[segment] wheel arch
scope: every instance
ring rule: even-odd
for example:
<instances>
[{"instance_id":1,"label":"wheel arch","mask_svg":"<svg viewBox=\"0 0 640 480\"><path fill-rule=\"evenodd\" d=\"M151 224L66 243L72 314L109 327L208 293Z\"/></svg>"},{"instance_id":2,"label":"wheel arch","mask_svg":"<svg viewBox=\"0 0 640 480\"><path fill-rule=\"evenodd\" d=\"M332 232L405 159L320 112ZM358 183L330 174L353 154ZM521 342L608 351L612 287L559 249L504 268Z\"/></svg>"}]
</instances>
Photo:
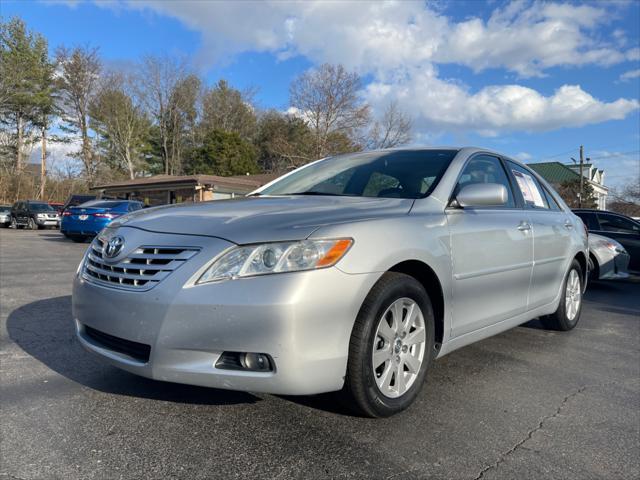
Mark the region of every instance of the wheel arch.
<instances>
[{"instance_id":1,"label":"wheel arch","mask_svg":"<svg viewBox=\"0 0 640 480\"><path fill-rule=\"evenodd\" d=\"M421 283L427 292L431 300L434 312L435 326L435 341L438 350L443 343L444 335L445 303L442 285L435 271L427 264L419 260L406 260L392 266L388 271L407 274L411 276Z\"/></svg>"},{"instance_id":2,"label":"wheel arch","mask_svg":"<svg viewBox=\"0 0 640 480\"><path fill-rule=\"evenodd\" d=\"M588 278L589 273L588 268L588 261L586 256L584 252L580 251L574 257L574 259L578 261L582 270L583 279L583 283L586 289L586 282Z\"/></svg>"}]
</instances>

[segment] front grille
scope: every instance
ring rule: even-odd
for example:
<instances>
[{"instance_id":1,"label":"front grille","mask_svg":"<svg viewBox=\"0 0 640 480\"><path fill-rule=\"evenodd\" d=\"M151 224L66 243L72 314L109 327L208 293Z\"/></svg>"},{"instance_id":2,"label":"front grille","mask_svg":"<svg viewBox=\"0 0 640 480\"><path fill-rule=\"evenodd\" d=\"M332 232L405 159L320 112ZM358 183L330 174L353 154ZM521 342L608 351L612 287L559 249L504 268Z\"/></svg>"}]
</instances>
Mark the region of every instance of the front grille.
<instances>
[{"instance_id":1,"label":"front grille","mask_svg":"<svg viewBox=\"0 0 640 480\"><path fill-rule=\"evenodd\" d=\"M199 251L197 247L145 246L139 247L117 263L111 263L103 257L103 241L97 237L92 243L84 265L83 275L86 280L106 286L139 291L149 290L159 283Z\"/></svg>"},{"instance_id":2,"label":"front grille","mask_svg":"<svg viewBox=\"0 0 640 480\"><path fill-rule=\"evenodd\" d=\"M84 327L84 331L87 337L100 346L113 351L127 355L139 361L146 363L149 361L151 347L149 345L128 340L105 333L85 325Z\"/></svg>"}]
</instances>

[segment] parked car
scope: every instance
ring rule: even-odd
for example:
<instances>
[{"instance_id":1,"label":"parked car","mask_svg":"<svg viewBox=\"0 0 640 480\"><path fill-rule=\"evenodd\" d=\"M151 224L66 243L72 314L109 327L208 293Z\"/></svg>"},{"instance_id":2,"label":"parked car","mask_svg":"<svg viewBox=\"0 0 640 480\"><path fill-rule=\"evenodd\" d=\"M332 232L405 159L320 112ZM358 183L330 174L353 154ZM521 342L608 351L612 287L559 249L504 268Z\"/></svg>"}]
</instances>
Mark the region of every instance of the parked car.
<instances>
[{"instance_id":1,"label":"parked car","mask_svg":"<svg viewBox=\"0 0 640 480\"><path fill-rule=\"evenodd\" d=\"M624 215L613 212L590 209L573 209L574 213L582 219L589 232L605 236L609 238L614 239L620 243L630 255L629 270L640 271L640 222Z\"/></svg>"},{"instance_id":2,"label":"parked car","mask_svg":"<svg viewBox=\"0 0 640 480\"><path fill-rule=\"evenodd\" d=\"M63 212L71 207L78 206L84 203L98 199L95 195L81 194L71 194L67 199L63 206L62 210Z\"/></svg>"},{"instance_id":3,"label":"parked car","mask_svg":"<svg viewBox=\"0 0 640 480\"><path fill-rule=\"evenodd\" d=\"M4 227L8 227L10 225L11 221L11 206L9 205L0 205L0 226Z\"/></svg>"},{"instance_id":4,"label":"parked car","mask_svg":"<svg viewBox=\"0 0 640 480\"><path fill-rule=\"evenodd\" d=\"M11 215L10 224L12 228L22 228L26 227L33 230L44 228L57 228L60 223L60 216L50 205L42 201L29 200L15 202L11 209Z\"/></svg>"},{"instance_id":5,"label":"parked car","mask_svg":"<svg viewBox=\"0 0 640 480\"><path fill-rule=\"evenodd\" d=\"M629 277L627 269L630 259L629 255L620 243L612 239L596 234L589 234L588 240L589 246L589 263L590 279L597 280L625 279Z\"/></svg>"},{"instance_id":6,"label":"parked car","mask_svg":"<svg viewBox=\"0 0 640 480\"><path fill-rule=\"evenodd\" d=\"M320 160L285 175L246 198L148 208L114 221L92 242L78 268L73 287L73 315L79 340L85 348L124 370L155 379L227 389L299 395L341 390L355 410L373 417L388 416L405 408L415 400L432 359L540 316L547 328L571 331L579 321L587 270L588 248L585 227L547 183L525 165L496 153L473 148L393 150L350 154Z\"/></svg>"},{"instance_id":7,"label":"parked car","mask_svg":"<svg viewBox=\"0 0 640 480\"><path fill-rule=\"evenodd\" d=\"M66 237L78 242L84 242L86 238L94 236L104 228L114 219L122 215L138 210L142 208L142 203L137 201L117 200L94 200L75 207L71 207L66 209L63 214L60 230Z\"/></svg>"}]
</instances>

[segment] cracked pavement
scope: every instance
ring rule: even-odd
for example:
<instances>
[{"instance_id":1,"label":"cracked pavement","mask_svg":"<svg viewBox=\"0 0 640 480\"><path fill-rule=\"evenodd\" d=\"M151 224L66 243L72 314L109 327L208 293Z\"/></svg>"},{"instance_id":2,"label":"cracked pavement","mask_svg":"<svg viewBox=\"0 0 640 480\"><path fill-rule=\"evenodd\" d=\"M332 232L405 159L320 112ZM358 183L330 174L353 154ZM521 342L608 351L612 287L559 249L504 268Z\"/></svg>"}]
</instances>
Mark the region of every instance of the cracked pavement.
<instances>
[{"instance_id":1,"label":"cracked pavement","mask_svg":"<svg viewBox=\"0 0 640 480\"><path fill-rule=\"evenodd\" d=\"M0 479L40 479L301 478L450 479L640 479L640 278L623 283L593 283L587 292L581 321L576 331L564 333L546 331L535 321L455 352L436 362L414 407L391 419L373 420L348 416L330 395L297 398L223 391L165 383L139 378L106 365L84 351L74 339L70 310L71 278L86 246L71 243L54 231L17 231L2 229L0 237Z\"/></svg>"}]
</instances>

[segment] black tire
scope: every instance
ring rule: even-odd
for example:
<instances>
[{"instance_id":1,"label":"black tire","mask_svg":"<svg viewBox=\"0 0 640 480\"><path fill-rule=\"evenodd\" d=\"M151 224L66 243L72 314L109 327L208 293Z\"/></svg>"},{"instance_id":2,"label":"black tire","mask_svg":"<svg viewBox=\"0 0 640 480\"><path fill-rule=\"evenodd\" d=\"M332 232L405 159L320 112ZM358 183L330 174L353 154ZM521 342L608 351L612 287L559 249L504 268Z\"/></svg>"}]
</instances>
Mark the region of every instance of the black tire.
<instances>
[{"instance_id":1,"label":"black tire","mask_svg":"<svg viewBox=\"0 0 640 480\"><path fill-rule=\"evenodd\" d=\"M10 228L16 229L20 228L19 227L17 223L17 219L15 217L11 217L10 224Z\"/></svg>"},{"instance_id":2,"label":"black tire","mask_svg":"<svg viewBox=\"0 0 640 480\"><path fill-rule=\"evenodd\" d=\"M552 314L539 318L546 329L561 331L569 331L576 327L579 321L583 302L584 279L581 266L575 258L572 262L563 282L562 292L558 309ZM566 311L567 283L573 271L577 273L579 281L580 294L579 298L580 300L578 308L573 318L569 318Z\"/></svg>"},{"instance_id":3,"label":"black tire","mask_svg":"<svg viewBox=\"0 0 640 480\"><path fill-rule=\"evenodd\" d=\"M364 301L356 319L350 340L348 365L342 396L346 406L358 414L370 417L387 417L406 409L416 398L424 382L428 368L434 356L434 317L431 301L423 286L411 276L394 272L386 272L374 286ZM375 372L372 365L372 357L377 328L387 309L397 300L403 298L407 298L414 301L420 308L424 319L425 335L425 347L424 356L415 380L403 395L393 398L383 395L376 382Z\"/></svg>"},{"instance_id":4,"label":"black tire","mask_svg":"<svg viewBox=\"0 0 640 480\"><path fill-rule=\"evenodd\" d=\"M33 218L29 218L27 224L29 229L32 230L36 230L38 229L38 225L36 223Z\"/></svg>"},{"instance_id":5,"label":"black tire","mask_svg":"<svg viewBox=\"0 0 640 480\"><path fill-rule=\"evenodd\" d=\"M77 243L83 243L86 241L86 237L81 235L67 235L67 238L69 238L73 241Z\"/></svg>"}]
</instances>

